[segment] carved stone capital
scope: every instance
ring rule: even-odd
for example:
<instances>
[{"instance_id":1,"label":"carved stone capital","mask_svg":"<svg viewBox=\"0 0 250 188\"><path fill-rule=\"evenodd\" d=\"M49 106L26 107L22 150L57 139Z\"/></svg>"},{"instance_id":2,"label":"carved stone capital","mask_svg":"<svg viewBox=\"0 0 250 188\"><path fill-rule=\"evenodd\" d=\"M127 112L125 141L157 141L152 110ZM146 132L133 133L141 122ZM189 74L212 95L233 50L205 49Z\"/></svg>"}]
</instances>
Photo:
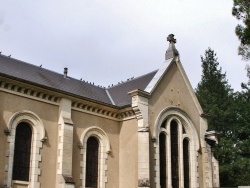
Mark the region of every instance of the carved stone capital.
<instances>
[{"instance_id":1,"label":"carved stone capital","mask_svg":"<svg viewBox=\"0 0 250 188\"><path fill-rule=\"evenodd\" d=\"M138 187L150 187L150 180L147 178L142 178L144 179L139 179L138 182Z\"/></svg>"},{"instance_id":2,"label":"carved stone capital","mask_svg":"<svg viewBox=\"0 0 250 188\"><path fill-rule=\"evenodd\" d=\"M144 91L139 90L135 90L128 93L128 94L132 96L132 107L134 111L136 117L138 121L138 127L147 127L148 125L148 103L149 93L148 93Z\"/></svg>"},{"instance_id":3,"label":"carved stone capital","mask_svg":"<svg viewBox=\"0 0 250 188\"><path fill-rule=\"evenodd\" d=\"M10 133L10 130L6 127L5 129L4 127L4 132L7 137Z\"/></svg>"}]
</instances>

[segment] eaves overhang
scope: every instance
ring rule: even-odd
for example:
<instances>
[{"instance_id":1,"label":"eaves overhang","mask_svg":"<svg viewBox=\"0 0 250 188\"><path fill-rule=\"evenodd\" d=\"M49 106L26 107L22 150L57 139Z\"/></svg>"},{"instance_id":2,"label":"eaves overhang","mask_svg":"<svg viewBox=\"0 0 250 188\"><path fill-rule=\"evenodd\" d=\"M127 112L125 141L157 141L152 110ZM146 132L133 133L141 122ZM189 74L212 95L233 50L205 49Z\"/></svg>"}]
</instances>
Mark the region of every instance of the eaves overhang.
<instances>
[{"instance_id":1,"label":"eaves overhang","mask_svg":"<svg viewBox=\"0 0 250 188\"><path fill-rule=\"evenodd\" d=\"M68 92L64 91L54 88L42 85L43 84L38 84L30 81L24 80L26 79L17 78L13 76L8 75L3 73L0 73L0 75L1 77L16 81L16 82L20 82L40 88L54 92L60 93L60 94L72 97L83 100L85 100L102 105L113 108L119 110L126 108L131 107L131 104L124 105L122 106L118 106L111 104L96 100L82 96L78 95Z\"/></svg>"}]
</instances>

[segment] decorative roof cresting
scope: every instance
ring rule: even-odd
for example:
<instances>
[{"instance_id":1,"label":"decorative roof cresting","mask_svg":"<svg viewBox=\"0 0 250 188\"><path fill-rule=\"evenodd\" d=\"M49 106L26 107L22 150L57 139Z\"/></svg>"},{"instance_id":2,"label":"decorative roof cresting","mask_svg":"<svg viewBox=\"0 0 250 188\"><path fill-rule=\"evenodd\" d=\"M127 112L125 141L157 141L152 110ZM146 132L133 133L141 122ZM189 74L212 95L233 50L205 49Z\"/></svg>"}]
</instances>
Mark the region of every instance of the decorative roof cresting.
<instances>
[{"instance_id":1,"label":"decorative roof cresting","mask_svg":"<svg viewBox=\"0 0 250 188\"><path fill-rule=\"evenodd\" d=\"M169 46L166 52L165 56L165 60L167 60L171 58L175 58L175 57L179 56L179 53L175 47L176 39L174 38L174 34L169 34L167 38L167 41L169 41Z\"/></svg>"}]
</instances>

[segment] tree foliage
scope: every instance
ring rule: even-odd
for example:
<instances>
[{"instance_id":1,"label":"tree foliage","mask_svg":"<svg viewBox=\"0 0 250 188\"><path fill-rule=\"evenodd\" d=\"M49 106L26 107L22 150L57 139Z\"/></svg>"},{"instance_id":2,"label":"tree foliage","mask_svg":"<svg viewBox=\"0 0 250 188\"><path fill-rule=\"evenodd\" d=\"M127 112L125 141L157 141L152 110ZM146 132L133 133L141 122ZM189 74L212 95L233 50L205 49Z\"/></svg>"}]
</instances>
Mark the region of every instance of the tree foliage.
<instances>
[{"instance_id":1,"label":"tree foliage","mask_svg":"<svg viewBox=\"0 0 250 188\"><path fill-rule=\"evenodd\" d=\"M242 91L236 93L235 104L237 108L236 130L235 135L235 147L237 148L235 160L232 166L233 170L235 174L235 180L238 186L239 185L250 185L250 69L248 66L247 69L247 74L249 79L248 83L242 83Z\"/></svg>"},{"instance_id":2,"label":"tree foliage","mask_svg":"<svg viewBox=\"0 0 250 188\"><path fill-rule=\"evenodd\" d=\"M208 129L217 131L219 134L219 143L215 150L215 154L219 161L220 165L220 178L221 186L227 186L250 185L250 105L250 79L249 82L242 85L244 89L243 91L234 93L226 78L226 74L222 73L222 69L219 66L215 52L209 48L205 53L205 57L201 57L202 65L202 78L197 87L196 94L200 102L204 112L208 114ZM248 74L250 78L250 67L248 69Z\"/></svg>"},{"instance_id":3,"label":"tree foliage","mask_svg":"<svg viewBox=\"0 0 250 188\"><path fill-rule=\"evenodd\" d=\"M239 55L241 55L243 59L248 60L250 60L250 1L248 0L234 0L234 5L232 9L232 13L238 20L242 21L242 24L238 24L235 31L240 41L240 45L238 49Z\"/></svg>"},{"instance_id":4,"label":"tree foliage","mask_svg":"<svg viewBox=\"0 0 250 188\"><path fill-rule=\"evenodd\" d=\"M209 129L217 130L221 134L227 136L231 136L231 132L228 132L227 126L233 121L230 117L228 120L228 115L231 114L233 109L227 107L231 106L233 98L233 91L228 83L226 79L226 74L222 72L221 68L218 68L219 64L217 60L215 52L209 48L205 53L205 57L201 57L202 65L202 77L201 81L198 85L196 92L198 98L205 113L209 114L208 122L210 126Z\"/></svg>"}]
</instances>

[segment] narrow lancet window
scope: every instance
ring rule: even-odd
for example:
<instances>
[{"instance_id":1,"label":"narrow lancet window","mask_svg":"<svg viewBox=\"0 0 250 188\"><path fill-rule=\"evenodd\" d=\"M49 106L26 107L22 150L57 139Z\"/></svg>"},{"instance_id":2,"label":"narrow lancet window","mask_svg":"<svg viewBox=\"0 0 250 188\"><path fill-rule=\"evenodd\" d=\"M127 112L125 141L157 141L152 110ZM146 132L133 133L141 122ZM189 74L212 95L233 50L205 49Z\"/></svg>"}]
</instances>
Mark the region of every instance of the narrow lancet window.
<instances>
[{"instance_id":1,"label":"narrow lancet window","mask_svg":"<svg viewBox=\"0 0 250 188\"><path fill-rule=\"evenodd\" d=\"M86 188L97 188L98 186L98 158L99 148L99 144L98 140L94 137L89 137L87 141L87 146L86 163Z\"/></svg>"},{"instance_id":2,"label":"narrow lancet window","mask_svg":"<svg viewBox=\"0 0 250 188\"><path fill-rule=\"evenodd\" d=\"M160 158L160 182L161 188L166 188L167 186L166 181L167 183L166 167L166 156L167 158L166 151L166 137L165 133L161 133L159 137L160 143L160 149L159 147L160 151L159 150Z\"/></svg>"},{"instance_id":3,"label":"narrow lancet window","mask_svg":"<svg viewBox=\"0 0 250 188\"><path fill-rule=\"evenodd\" d=\"M177 125L176 121L171 121L170 125L171 143L171 160L172 182L172 187L174 188L178 188L179 186L179 173L178 156L178 123Z\"/></svg>"},{"instance_id":4,"label":"narrow lancet window","mask_svg":"<svg viewBox=\"0 0 250 188\"><path fill-rule=\"evenodd\" d=\"M30 127L27 123L21 123L16 127L15 144L14 155L13 170L13 174L12 179L14 180L29 181L30 160L31 149L31 145L32 131Z\"/></svg>"},{"instance_id":5,"label":"narrow lancet window","mask_svg":"<svg viewBox=\"0 0 250 188\"><path fill-rule=\"evenodd\" d=\"M184 188L190 188L190 184L189 179L190 179L189 170L189 143L188 139L184 139L183 144L183 160L184 166L183 164L184 168Z\"/></svg>"}]
</instances>

